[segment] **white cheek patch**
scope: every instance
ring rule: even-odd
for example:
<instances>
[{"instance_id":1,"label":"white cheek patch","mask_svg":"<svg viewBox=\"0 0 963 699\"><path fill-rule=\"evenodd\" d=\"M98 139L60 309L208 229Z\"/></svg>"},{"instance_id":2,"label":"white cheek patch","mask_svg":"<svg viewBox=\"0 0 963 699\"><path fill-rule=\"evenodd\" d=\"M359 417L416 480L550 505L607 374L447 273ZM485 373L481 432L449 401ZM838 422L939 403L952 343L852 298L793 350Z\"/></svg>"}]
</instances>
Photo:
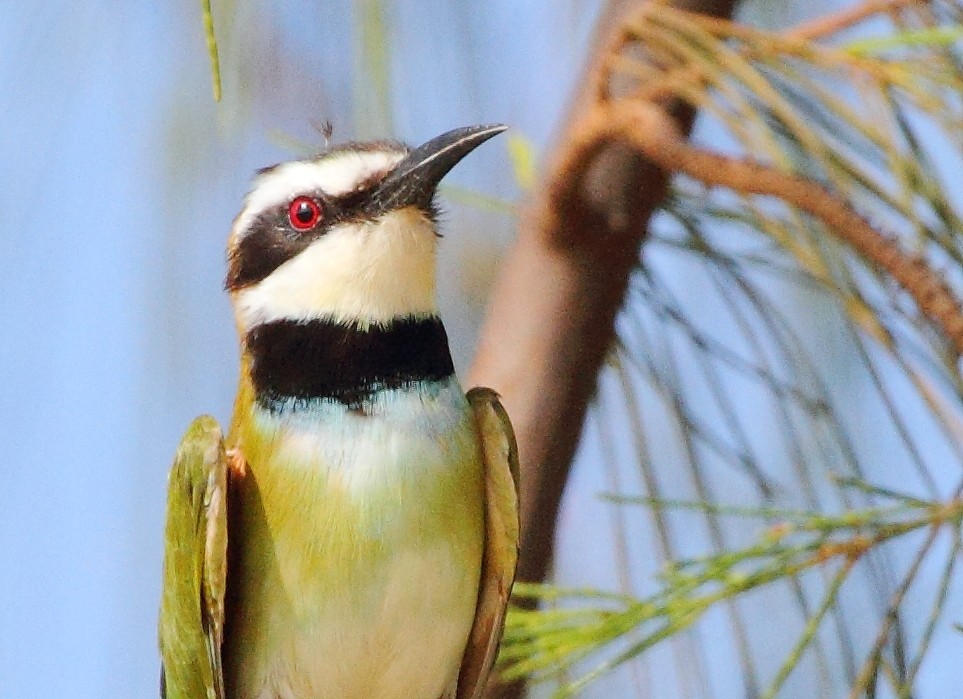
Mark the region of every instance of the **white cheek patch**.
<instances>
[{"instance_id":1,"label":"white cheek patch","mask_svg":"<svg viewBox=\"0 0 963 699\"><path fill-rule=\"evenodd\" d=\"M329 196L336 197L354 191L359 185L378 173L386 172L395 166L405 155L400 151L347 151L329 156L320 161L294 161L281 164L256 178L242 210L236 219L232 228L231 238L233 244L239 235L248 228L259 213L289 202L299 195L320 190Z\"/></svg>"},{"instance_id":2,"label":"white cheek patch","mask_svg":"<svg viewBox=\"0 0 963 699\"><path fill-rule=\"evenodd\" d=\"M390 212L373 222L358 222L336 226L293 258L282 264L263 280L234 294L235 310L239 327L243 333L259 324L283 319L301 321L317 318L326 318L363 328L390 323L392 319L403 316L426 317L437 314L435 286L435 253L437 244L434 226L421 212L412 207Z\"/></svg>"}]
</instances>

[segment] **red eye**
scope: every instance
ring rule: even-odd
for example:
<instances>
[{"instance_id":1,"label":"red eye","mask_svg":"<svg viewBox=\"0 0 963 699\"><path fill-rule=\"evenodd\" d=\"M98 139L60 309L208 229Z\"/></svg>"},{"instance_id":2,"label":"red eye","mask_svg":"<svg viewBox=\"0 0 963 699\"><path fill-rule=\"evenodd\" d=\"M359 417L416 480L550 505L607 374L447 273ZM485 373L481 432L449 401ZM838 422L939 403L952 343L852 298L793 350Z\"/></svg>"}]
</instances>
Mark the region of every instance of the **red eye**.
<instances>
[{"instance_id":1,"label":"red eye","mask_svg":"<svg viewBox=\"0 0 963 699\"><path fill-rule=\"evenodd\" d=\"M294 229L301 231L306 231L312 228L317 224L321 217L321 207L319 203L310 197L302 196L293 200L289 206L288 212L290 223Z\"/></svg>"}]
</instances>

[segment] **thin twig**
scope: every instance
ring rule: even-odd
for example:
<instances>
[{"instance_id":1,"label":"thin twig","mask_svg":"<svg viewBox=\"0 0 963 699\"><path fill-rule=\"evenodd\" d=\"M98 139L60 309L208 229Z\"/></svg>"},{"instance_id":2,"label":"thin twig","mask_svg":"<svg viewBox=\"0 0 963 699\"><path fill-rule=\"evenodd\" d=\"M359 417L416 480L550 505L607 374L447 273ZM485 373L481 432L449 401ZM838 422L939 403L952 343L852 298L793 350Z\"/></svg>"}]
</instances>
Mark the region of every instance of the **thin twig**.
<instances>
[{"instance_id":1,"label":"thin twig","mask_svg":"<svg viewBox=\"0 0 963 699\"><path fill-rule=\"evenodd\" d=\"M871 651L863 665L853 685L848 699L857 699L873 679L881 661L882 652L888 638L891 627L896 622L899 608L921 565L941 528L937 523L931 526L925 541L919 549L907 573L892 598L889 609L878 631Z\"/></svg>"},{"instance_id":2,"label":"thin twig","mask_svg":"<svg viewBox=\"0 0 963 699\"><path fill-rule=\"evenodd\" d=\"M874 15L899 9L910 4L918 4L919 0L867 0L862 3L831 14L821 16L811 21L798 25L784 34L788 38L812 40L826 37L840 32Z\"/></svg>"}]
</instances>

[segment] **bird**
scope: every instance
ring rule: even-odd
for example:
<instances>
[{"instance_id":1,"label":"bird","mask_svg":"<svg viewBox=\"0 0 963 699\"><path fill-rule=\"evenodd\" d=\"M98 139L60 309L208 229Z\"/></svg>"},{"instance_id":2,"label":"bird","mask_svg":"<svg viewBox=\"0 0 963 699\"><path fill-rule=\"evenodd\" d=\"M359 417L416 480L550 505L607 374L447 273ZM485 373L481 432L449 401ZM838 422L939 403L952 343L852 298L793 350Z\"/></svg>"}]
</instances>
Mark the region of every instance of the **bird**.
<instances>
[{"instance_id":1,"label":"bird","mask_svg":"<svg viewBox=\"0 0 963 699\"><path fill-rule=\"evenodd\" d=\"M482 696L498 650L518 557L518 454L512 425L497 393L481 386L464 393L456 376L436 297L436 250L440 239L436 190L443 177L475 148L507 128L499 124L453 129L414 148L395 141L351 142L327 147L316 156L260 169L228 236L226 283L240 340L240 379L227 436L213 417L202 415L190 424L169 470L159 634L163 699L475 699Z\"/></svg>"}]
</instances>

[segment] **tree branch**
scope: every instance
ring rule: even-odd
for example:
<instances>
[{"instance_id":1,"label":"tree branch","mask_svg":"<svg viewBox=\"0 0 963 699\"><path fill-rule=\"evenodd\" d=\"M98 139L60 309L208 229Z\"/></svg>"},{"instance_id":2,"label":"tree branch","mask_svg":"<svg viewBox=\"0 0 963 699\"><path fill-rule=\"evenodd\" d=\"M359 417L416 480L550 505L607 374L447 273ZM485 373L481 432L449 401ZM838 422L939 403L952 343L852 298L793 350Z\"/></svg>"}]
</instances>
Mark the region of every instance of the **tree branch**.
<instances>
[{"instance_id":1,"label":"tree branch","mask_svg":"<svg viewBox=\"0 0 963 699\"><path fill-rule=\"evenodd\" d=\"M534 582L544 578L550 562L558 508L587 407L595 389L597 373L614 338L614 319L624 300L630 273L636 264L649 219L667 192L668 176L625 142L604 143L579 162L571 162L571 145L582 120L600 101L618 94L625 86L607 84L605 60L613 47L621 45L620 21L630 12L645 6L646 2L611 2L603 15L581 93L560 136L545 179L520 226L517 241L503 262L470 376L470 385L487 385L501 393L518 437L522 471L522 549L519 579ZM680 0L669 5L722 17L731 14L736 0ZM684 134L690 129L693 113L676 103L661 104Z\"/></svg>"}]
</instances>

